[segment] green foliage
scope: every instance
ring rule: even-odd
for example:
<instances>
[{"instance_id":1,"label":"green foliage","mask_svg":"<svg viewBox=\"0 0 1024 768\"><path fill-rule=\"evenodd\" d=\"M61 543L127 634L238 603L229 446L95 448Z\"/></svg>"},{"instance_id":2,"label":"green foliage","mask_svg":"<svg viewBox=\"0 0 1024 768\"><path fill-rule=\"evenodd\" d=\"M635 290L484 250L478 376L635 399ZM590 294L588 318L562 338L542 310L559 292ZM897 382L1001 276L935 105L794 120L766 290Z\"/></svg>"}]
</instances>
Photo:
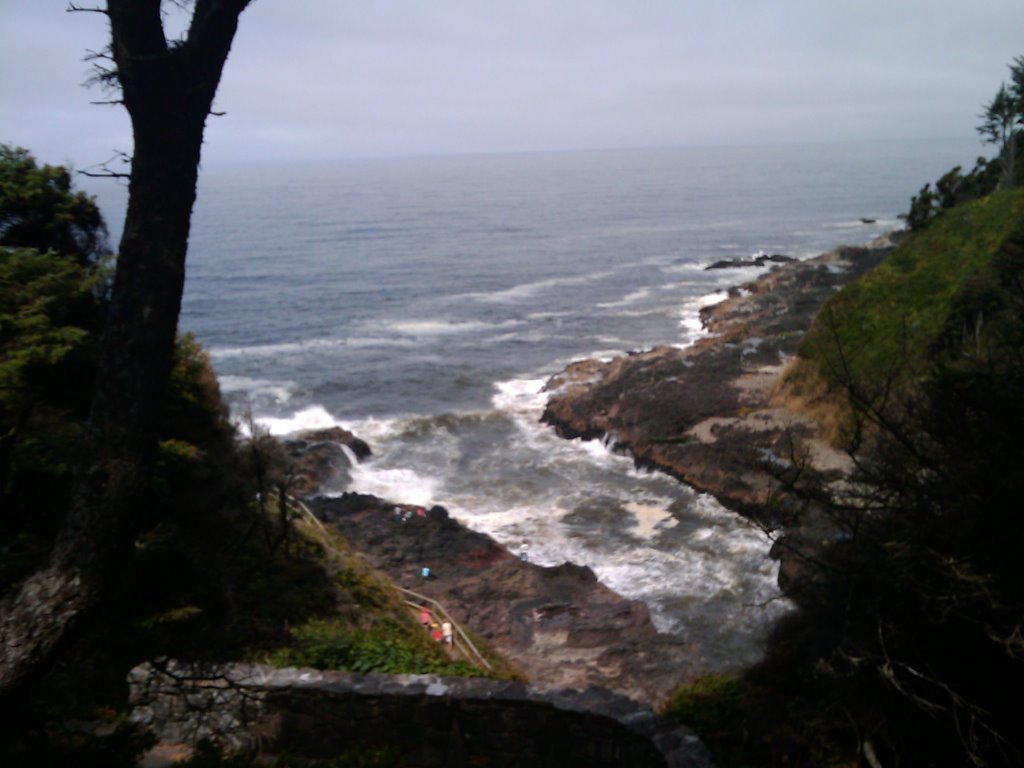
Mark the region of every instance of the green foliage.
<instances>
[{"instance_id":1,"label":"green foliage","mask_svg":"<svg viewBox=\"0 0 1024 768\"><path fill-rule=\"evenodd\" d=\"M747 684L739 678L725 675L707 675L678 688L663 708L663 714L678 720L695 731L714 756L716 765L720 768L748 765L748 757L761 751L743 739L744 723L748 716L749 706Z\"/></svg>"},{"instance_id":2,"label":"green foliage","mask_svg":"<svg viewBox=\"0 0 1024 768\"><path fill-rule=\"evenodd\" d=\"M989 143L996 145L998 149L996 156L989 160L979 157L973 170L966 176L962 176L960 166L953 168L937 181L935 191L927 183L911 201L910 211L905 215L910 230L922 229L939 211L989 195L998 188L1007 189L1021 184L1024 168L1021 156L1024 151L1024 131L1020 130L1024 123L1024 56L1017 56L1010 65L1011 85L1002 84L991 102L985 105L977 131Z\"/></svg>"},{"instance_id":3,"label":"green foliage","mask_svg":"<svg viewBox=\"0 0 1024 768\"><path fill-rule=\"evenodd\" d=\"M1009 89L1003 83L993 99L986 107L982 117L983 121L976 129L988 142L998 145L999 149L998 157L1003 169L1000 185L1004 188L1012 187L1017 183L1016 165L1018 150L1017 143L1018 133L1017 126L1024 122L1024 96L1015 84Z\"/></svg>"},{"instance_id":4,"label":"green foliage","mask_svg":"<svg viewBox=\"0 0 1024 768\"><path fill-rule=\"evenodd\" d=\"M381 580L366 568L353 559L346 567L338 569L335 574L335 582L337 586L351 597L360 610L370 610L387 608L393 611L405 611L393 589L387 588Z\"/></svg>"},{"instance_id":5,"label":"green foliage","mask_svg":"<svg viewBox=\"0 0 1024 768\"><path fill-rule=\"evenodd\" d=\"M912 197L910 210L907 216L907 224L911 230L920 229L931 219L935 212L937 201L937 195L932 191L930 182L924 185L916 196Z\"/></svg>"},{"instance_id":6,"label":"green foliage","mask_svg":"<svg viewBox=\"0 0 1024 768\"><path fill-rule=\"evenodd\" d=\"M83 327L78 309L89 300L98 278L72 259L25 249L0 248L0 509L0 547L6 535L26 534L45 537L53 534L67 504L69 473L75 454L81 422L87 412L95 340L89 328Z\"/></svg>"},{"instance_id":7,"label":"green foliage","mask_svg":"<svg viewBox=\"0 0 1024 768\"><path fill-rule=\"evenodd\" d=\"M0 248L0 501L0 550L19 568L0 568L1 587L26 574L57 530L68 506L72 466L76 460L80 434L87 416L95 369L98 328L93 321L83 323L82 305L92 303L95 290L104 277L96 270L83 267L71 258L30 250ZM165 515L170 508L207 509L235 491L231 486L234 432L206 354L191 335L184 335L178 341L163 417L161 465L156 476L152 515Z\"/></svg>"},{"instance_id":8,"label":"green foliage","mask_svg":"<svg viewBox=\"0 0 1024 768\"><path fill-rule=\"evenodd\" d=\"M161 437L158 469L153 479L154 493L153 514L159 517L184 508L201 516L204 510L232 504L245 492L240 471L241 461L235 446L236 431L229 418L229 412L221 397L218 383L208 356L191 333L178 336L161 421Z\"/></svg>"},{"instance_id":9,"label":"green foliage","mask_svg":"<svg viewBox=\"0 0 1024 768\"><path fill-rule=\"evenodd\" d=\"M941 177L936 183L933 191L930 183L924 185L918 194L912 198L910 210L906 217L908 226L912 230L920 230L939 212L986 196L996 190L1002 170L1002 163L1000 159L988 160L980 156L970 174L962 175L960 166L956 166Z\"/></svg>"},{"instance_id":10,"label":"green foliage","mask_svg":"<svg viewBox=\"0 0 1024 768\"><path fill-rule=\"evenodd\" d=\"M735 718L742 708L745 689L743 683L736 677L716 674L704 676L677 689L664 709L664 713L672 716L696 729L702 734L723 726Z\"/></svg>"},{"instance_id":11,"label":"green foliage","mask_svg":"<svg viewBox=\"0 0 1024 768\"><path fill-rule=\"evenodd\" d=\"M883 765L1019 765L1024 756L1016 709L1002 693L1024 685L1024 647L1019 639L1024 620L1024 563L1019 555L1019 506L1024 487L1024 310L1024 192L1016 189L947 211L911 239L881 268L834 298L801 351L807 367L819 366L844 402L852 434L860 436L857 472L838 498L823 488L806 496L830 522L834 536L801 562L803 577L791 596L799 609L775 626L764 662L746 678L761 698L756 711L776 713L760 723L745 719L743 728L794 735L785 752L795 763L820 763L811 746L854 759L856 749L871 749Z\"/></svg>"},{"instance_id":12,"label":"green foliage","mask_svg":"<svg viewBox=\"0 0 1024 768\"><path fill-rule=\"evenodd\" d=\"M108 253L106 226L94 199L81 192L73 192L70 173L66 167L39 165L27 150L0 143L0 246L34 249L42 253L51 252L74 259L80 266L95 265Z\"/></svg>"},{"instance_id":13,"label":"green foliage","mask_svg":"<svg viewBox=\"0 0 1024 768\"><path fill-rule=\"evenodd\" d=\"M6 560L21 564L18 568L3 568L1 587L24 574L59 525L67 505L71 467L91 395L96 340L104 310L102 298L107 277L104 264L106 227L93 200L71 190L70 174L63 167L39 166L27 151L0 144L0 547Z\"/></svg>"},{"instance_id":14,"label":"green foliage","mask_svg":"<svg viewBox=\"0 0 1024 768\"><path fill-rule=\"evenodd\" d=\"M804 723L793 724L779 717L781 708L775 698L785 696L781 686L774 680L770 689L763 689L749 674L741 677L714 674L699 678L678 688L662 709L662 714L677 720L694 731L711 752L717 768L752 768L756 766L795 765L845 767L851 764L812 728L802 726L810 724L814 714L806 713ZM808 689L815 690L813 683Z\"/></svg>"},{"instance_id":15,"label":"green foliage","mask_svg":"<svg viewBox=\"0 0 1024 768\"><path fill-rule=\"evenodd\" d=\"M435 674L453 676L481 676L481 672L465 662L449 660L439 645L428 638L422 629L392 621L379 622L368 628L358 629L326 621L313 621L292 630L295 646L277 651L269 656L270 663L276 666L314 667L320 669L345 670L360 673L411 674Z\"/></svg>"},{"instance_id":16,"label":"green foliage","mask_svg":"<svg viewBox=\"0 0 1024 768\"><path fill-rule=\"evenodd\" d=\"M800 361L789 375L791 385L814 374L822 375L835 392L842 396L842 382L851 378L878 392L890 386L911 382L929 367L931 351L946 332L956 296L977 279L991 280L991 263L1001 244L1008 239L1024 218L1024 192L1018 190L996 194L947 211L926 228L903 242L891 257L864 278L845 287L827 302L799 348Z\"/></svg>"}]
</instances>

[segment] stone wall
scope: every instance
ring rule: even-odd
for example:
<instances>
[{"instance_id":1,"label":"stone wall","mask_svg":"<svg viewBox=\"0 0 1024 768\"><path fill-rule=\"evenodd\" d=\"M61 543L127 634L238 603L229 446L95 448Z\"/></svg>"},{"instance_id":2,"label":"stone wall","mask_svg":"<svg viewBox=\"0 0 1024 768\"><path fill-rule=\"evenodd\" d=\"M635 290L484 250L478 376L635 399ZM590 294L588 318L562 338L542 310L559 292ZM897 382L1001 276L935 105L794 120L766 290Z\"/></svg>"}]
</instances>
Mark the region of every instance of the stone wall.
<instances>
[{"instance_id":1,"label":"stone wall","mask_svg":"<svg viewBox=\"0 0 1024 768\"><path fill-rule=\"evenodd\" d=\"M167 662L136 667L129 676L134 719L152 729L163 742L193 744L206 737L230 748L254 749L270 753L285 752L311 758L326 758L357 747L392 745L401 751L404 765L427 768L436 766L555 767L636 766L640 768L710 768L711 761L704 747L690 731L621 696L594 687L584 691L544 690L517 682L426 676L363 675L247 665L201 666Z\"/></svg>"}]
</instances>

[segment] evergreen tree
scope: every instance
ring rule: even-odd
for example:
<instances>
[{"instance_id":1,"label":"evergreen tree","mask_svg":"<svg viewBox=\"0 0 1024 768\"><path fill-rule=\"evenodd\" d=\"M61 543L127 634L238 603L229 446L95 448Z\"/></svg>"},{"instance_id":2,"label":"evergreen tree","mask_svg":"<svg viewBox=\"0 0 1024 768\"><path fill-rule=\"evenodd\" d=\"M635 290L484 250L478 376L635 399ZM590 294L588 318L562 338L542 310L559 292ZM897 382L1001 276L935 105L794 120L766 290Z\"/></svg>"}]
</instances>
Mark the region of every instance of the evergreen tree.
<instances>
[{"instance_id":1,"label":"evergreen tree","mask_svg":"<svg viewBox=\"0 0 1024 768\"><path fill-rule=\"evenodd\" d=\"M105 328L98 357L97 378L69 509L47 567L34 574L0 604L0 699L15 695L51 658L67 632L95 607L131 551L146 508L147 485L157 461L160 419L171 369L185 273L185 260L205 125L241 15L251 0L193 0L190 24L180 40L166 38L162 0L107 0L104 9L94 9L109 17L111 38L109 57L115 67L100 78L117 86L132 123L134 146L129 185L129 200Z\"/></svg>"},{"instance_id":2,"label":"evergreen tree","mask_svg":"<svg viewBox=\"0 0 1024 768\"><path fill-rule=\"evenodd\" d=\"M81 192L72 191L71 177L67 168L60 166L38 165L34 157L25 149L0 144L0 245L34 249L42 253L50 252L73 257L83 266L96 263L108 254L106 226L94 199Z\"/></svg>"},{"instance_id":3,"label":"evergreen tree","mask_svg":"<svg viewBox=\"0 0 1024 768\"><path fill-rule=\"evenodd\" d=\"M992 100L985 107L985 111L979 116L983 120L976 128L987 142L997 145L999 149L998 157L1004 166L1000 187L1007 188L1017 184L1017 140L1020 127L1024 124L1024 56L1017 56L1010 66L1011 81L1009 86L1003 83Z\"/></svg>"}]
</instances>

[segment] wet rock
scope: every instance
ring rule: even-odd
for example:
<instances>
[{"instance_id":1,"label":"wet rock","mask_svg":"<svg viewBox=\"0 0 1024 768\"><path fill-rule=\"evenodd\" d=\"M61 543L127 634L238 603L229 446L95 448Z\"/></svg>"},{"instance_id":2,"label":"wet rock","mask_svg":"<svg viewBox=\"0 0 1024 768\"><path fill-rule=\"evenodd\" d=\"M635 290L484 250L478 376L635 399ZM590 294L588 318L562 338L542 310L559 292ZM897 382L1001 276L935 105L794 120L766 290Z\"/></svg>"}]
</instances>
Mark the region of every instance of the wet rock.
<instances>
[{"instance_id":1,"label":"wet rock","mask_svg":"<svg viewBox=\"0 0 1024 768\"><path fill-rule=\"evenodd\" d=\"M331 490L344 487L347 483L352 462L348 449L358 462L373 454L367 443L342 427L334 427L326 429L300 432L282 441L293 464L294 479L292 486L292 495L307 496L320 490Z\"/></svg>"},{"instance_id":2,"label":"wet rock","mask_svg":"<svg viewBox=\"0 0 1024 768\"><path fill-rule=\"evenodd\" d=\"M304 431L295 434L291 441L309 444L314 444L326 442L331 442L347 446L353 453L357 459L361 461L372 455L371 447L363 440L344 428L336 426L325 429Z\"/></svg>"},{"instance_id":3,"label":"wet rock","mask_svg":"<svg viewBox=\"0 0 1024 768\"><path fill-rule=\"evenodd\" d=\"M787 521L778 519L780 474L786 472L785 463L768 459L782 456L796 442L810 447L812 462L807 476L828 478L843 470L843 457L820 439L817 423L771 402L776 381L823 302L843 284L868 271L892 251L892 240L884 237L865 247L842 247L811 260L788 262L730 292L725 300L701 311L701 319L710 335L687 349L662 347L606 361L583 361L574 364L548 382L549 398L542 419L566 438L613 439L617 448L630 451L638 465L660 469L703 492L711 493L726 507L772 525ZM784 556L783 578L791 579L794 574Z\"/></svg>"},{"instance_id":4,"label":"wet rock","mask_svg":"<svg viewBox=\"0 0 1024 768\"><path fill-rule=\"evenodd\" d=\"M321 519L335 525L353 549L403 587L440 601L458 622L475 631L537 683L574 688L601 686L638 700L656 704L664 701L675 687L695 676L699 649L679 639L658 634L644 602L627 600L599 582L592 569L568 562L548 568L521 560L485 534L470 530L434 507L424 515L404 514L413 508L358 494L346 494L337 498L315 498L309 503ZM428 567L432 578L423 579L421 568Z\"/></svg>"},{"instance_id":5,"label":"wet rock","mask_svg":"<svg viewBox=\"0 0 1024 768\"><path fill-rule=\"evenodd\" d=\"M771 255L760 255L748 259L738 258L717 261L706 267L705 271L718 269L739 268L762 267L769 263L781 264L794 261L794 258L780 254L773 254Z\"/></svg>"}]
</instances>

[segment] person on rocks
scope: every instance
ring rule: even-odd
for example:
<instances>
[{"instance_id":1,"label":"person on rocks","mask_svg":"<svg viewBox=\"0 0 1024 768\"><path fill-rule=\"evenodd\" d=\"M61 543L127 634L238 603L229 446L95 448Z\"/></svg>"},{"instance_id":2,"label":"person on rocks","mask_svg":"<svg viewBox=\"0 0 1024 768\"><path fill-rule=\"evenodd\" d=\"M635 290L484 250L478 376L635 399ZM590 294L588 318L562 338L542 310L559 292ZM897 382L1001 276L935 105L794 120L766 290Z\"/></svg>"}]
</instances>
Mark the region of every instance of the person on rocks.
<instances>
[{"instance_id":1,"label":"person on rocks","mask_svg":"<svg viewBox=\"0 0 1024 768\"><path fill-rule=\"evenodd\" d=\"M527 542L523 542L519 549L519 553L520 559L524 562L529 562L529 545Z\"/></svg>"}]
</instances>

